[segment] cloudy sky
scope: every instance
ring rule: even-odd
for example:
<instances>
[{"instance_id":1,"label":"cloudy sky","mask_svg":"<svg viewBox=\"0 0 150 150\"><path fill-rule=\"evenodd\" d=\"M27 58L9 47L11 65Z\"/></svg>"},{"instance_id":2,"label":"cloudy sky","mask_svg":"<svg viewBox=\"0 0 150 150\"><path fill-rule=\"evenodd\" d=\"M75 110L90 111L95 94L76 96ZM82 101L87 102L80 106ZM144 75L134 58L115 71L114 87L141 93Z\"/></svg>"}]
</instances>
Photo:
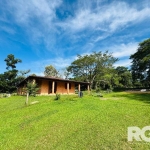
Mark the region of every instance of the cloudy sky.
<instances>
[{"instance_id":1,"label":"cloudy sky","mask_svg":"<svg viewBox=\"0 0 150 150\"><path fill-rule=\"evenodd\" d=\"M120 60L114 65L126 66L130 66L129 56L134 53L135 53L138 47L138 43L150 37L150 0L83 0L1 0L0 3L0 73L3 73L6 69L6 65L4 61L8 54L14 54L16 58L20 58L23 62L16 67L20 70L24 70L31 69L31 73L35 73L42 76L45 66L52 64L58 70L65 68L67 66L76 58L77 54L89 54L94 51L104 51L108 50L111 53Z\"/></svg>"}]
</instances>

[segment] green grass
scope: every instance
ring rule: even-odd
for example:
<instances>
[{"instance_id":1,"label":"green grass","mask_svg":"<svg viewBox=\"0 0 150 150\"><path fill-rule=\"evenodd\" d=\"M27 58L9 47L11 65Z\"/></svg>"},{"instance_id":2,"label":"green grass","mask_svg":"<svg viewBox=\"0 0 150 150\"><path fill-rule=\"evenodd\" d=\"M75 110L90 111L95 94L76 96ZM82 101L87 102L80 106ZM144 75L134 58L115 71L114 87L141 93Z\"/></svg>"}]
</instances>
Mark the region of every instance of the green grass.
<instances>
[{"instance_id":1,"label":"green grass","mask_svg":"<svg viewBox=\"0 0 150 150\"><path fill-rule=\"evenodd\" d=\"M98 150L96 149L103 150L145 150L150 149L150 144L143 141L139 142L138 141L128 142L127 139L127 128L130 126L137 126L141 128L150 125L150 94L139 94L131 93L120 92L116 93L104 94L104 97L96 97L84 94L83 98L79 98L75 95L65 96L61 96L60 100L54 100L54 96L45 96L29 97L30 102L39 101L39 103L33 105L25 106L25 101L26 97L20 96L13 96L9 98L0 98L0 149L3 150L50 150Z\"/></svg>"}]
</instances>

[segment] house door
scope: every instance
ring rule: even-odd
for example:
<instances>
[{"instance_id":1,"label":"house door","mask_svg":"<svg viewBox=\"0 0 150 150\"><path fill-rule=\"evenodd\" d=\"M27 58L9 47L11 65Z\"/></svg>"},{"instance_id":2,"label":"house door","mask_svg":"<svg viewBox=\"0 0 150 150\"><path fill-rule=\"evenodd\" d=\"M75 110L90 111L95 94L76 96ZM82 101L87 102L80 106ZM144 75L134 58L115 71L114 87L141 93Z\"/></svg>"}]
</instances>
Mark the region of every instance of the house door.
<instances>
[{"instance_id":1,"label":"house door","mask_svg":"<svg viewBox=\"0 0 150 150\"><path fill-rule=\"evenodd\" d=\"M54 91L55 94L57 91L57 82L55 82Z\"/></svg>"},{"instance_id":2,"label":"house door","mask_svg":"<svg viewBox=\"0 0 150 150\"><path fill-rule=\"evenodd\" d=\"M51 94L52 92L52 83L53 85L52 81L49 81L49 89L48 93ZM54 93L58 92L57 91L57 82L55 82L54 87Z\"/></svg>"},{"instance_id":3,"label":"house door","mask_svg":"<svg viewBox=\"0 0 150 150\"><path fill-rule=\"evenodd\" d=\"M53 82L49 81L49 87L48 92L49 94L52 93L52 83Z\"/></svg>"}]
</instances>

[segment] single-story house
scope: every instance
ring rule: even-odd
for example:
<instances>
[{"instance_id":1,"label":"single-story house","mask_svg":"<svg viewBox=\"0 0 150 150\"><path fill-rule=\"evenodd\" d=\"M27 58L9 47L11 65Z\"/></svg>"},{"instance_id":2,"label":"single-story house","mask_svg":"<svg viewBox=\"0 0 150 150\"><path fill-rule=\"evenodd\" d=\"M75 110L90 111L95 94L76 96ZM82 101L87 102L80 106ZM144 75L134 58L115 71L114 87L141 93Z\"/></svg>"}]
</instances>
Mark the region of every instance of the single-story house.
<instances>
[{"instance_id":1,"label":"single-story house","mask_svg":"<svg viewBox=\"0 0 150 150\"><path fill-rule=\"evenodd\" d=\"M38 85L39 89L38 93L36 94L44 95L57 94L55 93L64 94L75 94L75 89L78 89L76 90L81 91L81 88L83 88L89 91L90 82L82 82L76 81L65 79L52 77L40 76L29 76L19 84L18 87L17 93L20 95L23 95L24 93L24 89L26 86L28 81L32 82L33 84L36 83Z\"/></svg>"}]
</instances>

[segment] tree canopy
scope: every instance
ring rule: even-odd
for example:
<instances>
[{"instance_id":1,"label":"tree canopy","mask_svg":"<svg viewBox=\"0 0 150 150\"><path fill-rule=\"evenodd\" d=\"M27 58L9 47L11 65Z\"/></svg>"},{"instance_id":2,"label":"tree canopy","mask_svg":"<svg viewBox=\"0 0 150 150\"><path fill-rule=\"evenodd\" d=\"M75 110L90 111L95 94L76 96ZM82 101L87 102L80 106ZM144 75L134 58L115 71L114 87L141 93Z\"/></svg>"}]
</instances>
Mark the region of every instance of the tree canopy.
<instances>
[{"instance_id":1,"label":"tree canopy","mask_svg":"<svg viewBox=\"0 0 150 150\"><path fill-rule=\"evenodd\" d=\"M149 86L150 84L150 39L146 39L148 40L144 40L143 42L139 43L139 46L136 52L130 56L130 59L132 59L132 64L131 69L132 73L133 83L135 86Z\"/></svg>"},{"instance_id":2,"label":"tree canopy","mask_svg":"<svg viewBox=\"0 0 150 150\"><path fill-rule=\"evenodd\" d=\"M2 87L4 88L0 90L3 92L7 92L11 93L14 91L15 91L17 84L17 78L18 70L16 69L16 65L17 63L21 63L22 61L19 59L15 58L13 54L9 54L5 60L4 60L6 63L7 68L6 66L7 71L5 72L3 73L5 74L1 74L1 85L0 87Z\"/></svg>"},{"instance_id":3,"label":"tree canopy","mask_svg":"<svg viewBox=\"0 0 150 150\"><path fill-rule=\"evenodd\" d=\"M118 79L118 85L116 86L120 87L124 87L127 88L132 87L132 75L130 71L129 71L127 67L122 66L118 66L115 70L116 70L117 75L116 79Z\"/></svg>"},{"instance_id":4,"label":"tree canopy","mask_svg":"<svg viewBox=\"0 0 150 150\"><path fill-rule=\"evenodd\" d=\"M16 68L16 66L17 64L23 62L20 59L16 58L15 57L13 54L9 54L5 60L4 60L6 63L6 68L7 72L6 70L3 74L0 74L0 92L6 93L6 92L10 93L14 92L17 88L17 86L21 81L25 79L25 74L29 73L30 71L31 70L23 71L18 71Z\"/></svg>"},{"instance_id":5,"label":"tree canopy","mask_svg":"<svg viewBox=\"0 0 150 150\"><path fill-rule=\"evenodd\" d=\"M45 76L58 77L59 76L59 72L51 65L47 66L45 68L44 74Z\"/></svg>"},{"instance_id":6,"label":"tree canopy","mask_svg":"<svg viewBox=\"0 0 150 150\"><path fill-rule=\"evenodd\" d=\"M91 87L92 87L96 86L99 82L103 81L108 84L110 79L108 78L110 77L106 77L106 73L108 76L114 67L113 68L113 64L119 59L113 57L112 54L108 53L108 51L107 51L103 53L101 51L99 52L94 52L91 54L82 56L80 55L76 56L79 57L74 61L71 64L67 69L67 71L71 73L75 80L77 80L89 82L91 83Z\"/></svg>"}]
</instances>

